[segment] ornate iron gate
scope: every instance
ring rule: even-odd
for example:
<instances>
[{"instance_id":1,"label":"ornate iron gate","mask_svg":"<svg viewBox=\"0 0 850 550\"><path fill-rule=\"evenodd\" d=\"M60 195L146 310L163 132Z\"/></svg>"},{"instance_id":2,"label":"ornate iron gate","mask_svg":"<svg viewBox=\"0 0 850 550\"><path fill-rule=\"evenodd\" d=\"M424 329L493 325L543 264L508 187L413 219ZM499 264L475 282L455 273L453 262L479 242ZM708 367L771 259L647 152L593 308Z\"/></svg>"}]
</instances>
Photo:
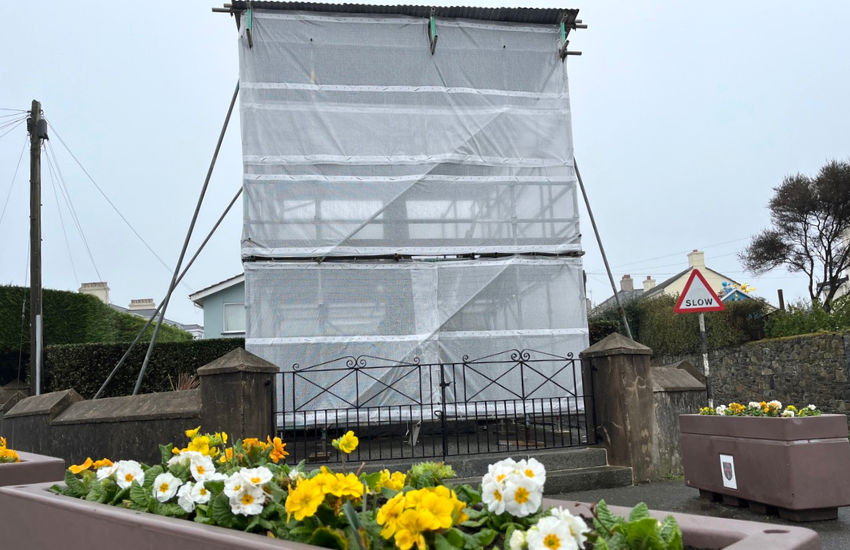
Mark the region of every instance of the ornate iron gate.
<instances>
[{"instance_id":1,"label":"ornate iron gate","mask_svg":"<svg viewBox=\"0 0 850 550\"><path fill-rule=\"evenodd\" d=\"M276 376L277 410L273 413L278 432L287 444L290 460L319 462L338 459L330 441L351 429L360 438L360 445L350 458L355 461L448 457L452 456L582 446L595 443L595 433L586 427L593 408L592 396L582 391L580 363L570 354L564 357L532 350L512 350L477 359L440 363L400 362L371 356L345 357L307 367L296 366Z\"/></svg>"}]
</instances>

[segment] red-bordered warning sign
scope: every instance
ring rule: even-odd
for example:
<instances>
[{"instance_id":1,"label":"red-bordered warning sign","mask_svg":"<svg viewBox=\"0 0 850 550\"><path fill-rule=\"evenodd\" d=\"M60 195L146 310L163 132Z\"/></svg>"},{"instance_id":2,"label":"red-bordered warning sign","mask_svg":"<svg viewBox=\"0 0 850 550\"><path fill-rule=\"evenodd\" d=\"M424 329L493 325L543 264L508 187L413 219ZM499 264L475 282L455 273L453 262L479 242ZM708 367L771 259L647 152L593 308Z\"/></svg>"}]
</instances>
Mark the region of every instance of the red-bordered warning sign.
<instances>
[{"instance_id":1,"label":"red-bordered warning sign","mask_svg":"<svg viewBox=\"0 0 850 550\"><path fill-rule=\"evenodd\" d=\"M723 311L726 307L714 291L710 287L703 275L697 269L693 269L674 309L675 313L693 313L717 311Z\"/></svg>"}]
</instances>

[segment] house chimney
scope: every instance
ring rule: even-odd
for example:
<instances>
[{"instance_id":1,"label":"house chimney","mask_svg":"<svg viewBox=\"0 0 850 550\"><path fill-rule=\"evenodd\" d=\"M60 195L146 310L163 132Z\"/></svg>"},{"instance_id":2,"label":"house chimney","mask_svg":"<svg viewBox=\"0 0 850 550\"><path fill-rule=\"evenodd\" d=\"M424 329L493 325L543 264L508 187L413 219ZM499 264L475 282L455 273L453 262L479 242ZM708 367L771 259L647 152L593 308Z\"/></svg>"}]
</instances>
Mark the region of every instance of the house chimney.
<instances>
[{"instance_id":1,"label":"house chimney","mask_svg":"<svg viewBox=\"0 0 850 550\"><path fill-rule=\"evenodd\" d=\"M702 269L706 267L705 262L704 256L704 252L695 249L690 253L688 255L688 262L690 267L698 269Z\"/></svg>"},{"instance_id":2,"label":"house chimney","mask_svg":"<svg viewBox=\"0 0 850 550\"><path fill-rule=\"evenodd\" d=\"M82 283L78 291L78 292L95 296L107 305L110 303L109 292L110 288L108 287L107 282L91 282L89 283Z\"/></svg>"},{"instance_id":3,"label":"house chimney","mask_svg":"<svg viewBox=\"0 0 850 550\"><path fill-rule=\"evenodd\" d=\"M645 280L643 282L643 287L645 293L656 286L656 281L649 276L647 276Z\"/></svg>"},{"instance_id":4,"label":"house chimney","mask_svg":"<svg viewBox=\"0 0 850 550\"><path fill-rule=\"evenodd\" d=\"M153 299L147 298L149 299L131 299L128 309L131 311L144 310L152 310L157 308Z\"/></svg>"},{"instance_id":5,"label":"house chimney","mask_svg":"<svg viewBox=\"0 0 850 550\"><path fill-rule=\"evenodd\" d=\"M634 291L634 282L632 278L627 274L622 277L621 282L621 291Z\"/></svg>"}]
</instances>

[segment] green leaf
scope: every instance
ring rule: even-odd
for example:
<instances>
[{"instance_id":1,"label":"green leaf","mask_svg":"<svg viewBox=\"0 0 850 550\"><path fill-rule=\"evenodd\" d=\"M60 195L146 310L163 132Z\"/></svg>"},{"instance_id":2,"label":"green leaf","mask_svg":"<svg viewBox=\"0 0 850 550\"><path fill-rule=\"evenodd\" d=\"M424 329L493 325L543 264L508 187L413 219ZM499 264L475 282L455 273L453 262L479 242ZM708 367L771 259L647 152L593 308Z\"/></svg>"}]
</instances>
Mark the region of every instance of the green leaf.
<instances>
[{"instance_id":1,"label":"green leaf","mask_svg":"<svg viewBox=\"0 0 850 550\"><path fill-rule=\"evenodd\" d=\"M232 512L229 504L229 500L225 494L218 494L212 502L210 514L216 525L227 528L234 528L237 522L235 516Z\"/></svg>"},{"instance_id":2,"label":"green leaf","mask_svg":"<svg viewBox=\"0 0 850 550\"><path fill-rule=\"evenodd\" d=\"M149 503L150 491L146 491L138 482L134 481L129 488L129 497L133 504L147 510Z\"/></svg>"},{"instance_id":3,"label":"green leaf","mask_svg":"<svg viewBox=\"0 0 850 550\"><path fill-rule=\"evenodd\" d=\"M625 533L626 542L630 550L661 550L662 546L661 540L658 529L658 522L653 518L649 517L636 521L632 521L625 524Z\"/></svg>"},{"instance_id":4,"label":"green leaf","mask_svg":"<svg viewBox=\"0 0 850 550\"><path fill-rule=\"evenodd\" d=\"M121 502L129 498L130 492L130 488L126 488L117 491L113 497L109 504L116 505Z\"/></svg>"},{"instance_id":5,"label":"green leaf","mask_svg":"<svg viewBox=\"0 0 850 550\"><path fill-rule=\"evenodd\" d=\"M346 501L342 508L344 514L349 523L355 530L359 530L361 527L361 523L356 511L350 501Z\"/></svg>"},{"instance_id":6,"label":"green leaf","mask_svg":"<svg viewBox=\"0 0 850 550\"><path fill-rule=\"evenodd\" d=\"M222 493L224 489L225 481L205 481L204 484L205 488L213 495L217 495Z\"/></svg>"},{"instance_id":7,"label":"green leaf","mask_svg":"<svg viewBox=\"0 0 850 550\"><path fill-rule=\"evenodd\" d=\"M453 547L460 548L464 547L465 539L465 534L457 528L451 528L446 531L444 535L446 539Z\"/></svg>"},{"instance_id":8,"label":"green leaf","mask_svg":"<svg viewBox=\"0 0 850 550\"><path fill-rule=\"evenodd\" d=\"M381 477L381 472L377 472L370 474L364 474L360 476L360 480L366 483L371 490L375 491L377 486L380 481Z\"/></svg>"},{"instance_id":9,"label":"green leaf","mask_svg":"<svg viewBox=\"0 0 850 550\"><path fill-rule=\"evenodd\" d=\"M169 443L168 446L160 444L159 447L161 453L162 463L165 466L172 457L175 456L172 452L172 450L174 447L172 443Z\"/></svg>"},{"instance_id":10,"label":"green leaf","mask_svg":"<svg viewBox=\"0 0 850 550\"><path fill-rule=\"evenodd\" d=\"M606 531L613 531L618 524L622 522L622 519L618 518L612 514L603 499L598 502L596 506L596 513L594 517L594 524L599 532Z\"/></svg>"},{"instance_id":11,"label":"green leaf","mask_svg":"<svg viewBox=\"0 0 850 550\"><path fill-rule=\"evenodd\" d=\"M153 484L156 477L164 472L164 470L161 465L157 465L145 471L145 475L143 487L147 490L149 494L152 493Z\"/></svg>"},{"instance_id":12,"label":"green leaf","mask_svg":"<svg viewBox=\"0 0 850 550\"><path fill-rule=\"evenodd\" d=\"M633 508L629 516L628 521L631 522L638 521L650 517L648 506L645 503L641 502Z\"/></svg>"},{"instance_id":13,"label":"green leaf","mask_svg":"<svg viewBox=\"0 0 850 550\"><path fill-rule=\"evenodd\" d=\"M464 539L465 539L463 548L466 550L477 550L486 547L494 540L498 533L494 530L485 528L480 530L473 534L464 534Z\"/></svg>"},{"instance_id":14,"label":"green leaf","mask_svg":"<svg viewBox=\"0 0 850 550\"><path fill-rule=\"evenodd\" d=\"M434 544L435 550L456 550L461 547L451 544L445 536L439 534L434 537Z\"/></svg>"},{"instance_id":15,"label":"green leaf","mask_svg":"<svg viewBox=\"0 0 850 550\"><path fill-rule=\"evenodd\" d=\"M662 522L659 533L662 542L662 546L665 550L669 549L672 550L681 547L681 532L675 519L673 516L668 515Z\"/></svg>"},{"instance_id":16,"label":"green leaf","mask_svg":"<svg viewBox=\"0 0 850 550\"><path fill-rule=\"evenodd\" d=\"M382 487L381 492L381 496L389 500L396 496L400 491L391 489L386 487Z\"/></svg>"},{"instance_id":17,"label":"green leaf","mask_svg":"<svg viewBox=\"0 0 850 550\"><path fill-rule=\"evenodd\" d=\"M83 498L87 493L82 482L69 470L66 470L65 475L65 483L69 492L69 496L73 496L77 498Z\"/></svg>"},{"instance_id":18,"label":"green leaf","mask_svg":"<svg viewBox=\"0 0 850 550\"><path fill-rule=\"evenodd\" d=\"M215 525L215 521L210 517L198 515L194 516L194 521L200 523L208 525Z\"/></svg>"},{"instance_id":19,"label":"green leaf","mask_svg":"<svg viewBox=\"0 0 850 550\"><path fill-rule=\"evenodd\" d=\"M313 531L313 532L307 543L336 550L348 550L349 546L348 541L341 530L337 529L333 529L323 526Z\"/></svg>"},{"instance_id":20,"label":"green leaf","mask_svg":"<svg viewBox=\"0 0 850 550\"><path fill-rule=\"evenodd\" d=\"M282 488L277 482L273 482L268 484L271 492L270 493L271 501L275 503L279 503L283 502L288 495L287 491Z\"/></svg>"},{"instance_id":21,"label":"green leaf","mask_svg":"<svg viewBox=\"0 0 850 550\"><path fill-rule=\"evenodd\" d=\"M153 510L152 511L158 515L181 518L186 516L187 512L182 507L175 503L161 503L154 498Z\"/></svg>"},{"instance_id":22,"label":"green leaf","mask_svg":"<svg viewBox=\"0 0 850 550\"><path fill-rule=\"evenodd\" d=\"M188 482L190 479L191 473L189 465L183 464L176 464L168 467L168 471L173 475L178 478L184 483Z\"/></svg>"}]
</instances>

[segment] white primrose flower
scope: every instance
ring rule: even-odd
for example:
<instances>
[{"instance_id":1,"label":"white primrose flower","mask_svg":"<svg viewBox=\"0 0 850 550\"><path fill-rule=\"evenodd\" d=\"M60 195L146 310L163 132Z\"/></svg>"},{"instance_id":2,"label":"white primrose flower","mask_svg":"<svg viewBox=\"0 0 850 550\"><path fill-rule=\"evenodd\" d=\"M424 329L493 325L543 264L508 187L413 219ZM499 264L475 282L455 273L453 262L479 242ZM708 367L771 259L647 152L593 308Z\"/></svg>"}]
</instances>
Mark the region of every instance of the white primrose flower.
<instances>
[{"instance_id":1,"label":"white primrose flower","mask_svg":"<svg viewBox=\"0 0 850 550\"><path fill-rule=\"evenodd\" d=\"M546 479L546 474L545 467L537 460L533 458L529 458L528 460L521 460L517 465L517 469L519 470L520 474L538 484L542 487L545 483Z\"/></svg>"},{"instance_id":2,"label":"white primrose flower","mask_svg":"<svg viewBox=\"0 0 850 550\"><path fill-rule=\"evenodd\" d=\"M198 453L197 457L192 456L189 468L192 475L196 482L201 482L212 479L212 476L216 473L214 464L211 458Z\"/></svg>"},{"instance_id":3,"label":"white primrose flower","mask_svg":"<svg viewBox=\"0 0 850 550\"><path fill-rule=\"evenodd\" d=\"M169 467L176 465L189 465L192 460L203 456L200 452L194 451L184 451L179 454L172 457L167 463Z\"/></svg>"},{"instance_id":4,"label":"white primrose flower","mask_svg":"<svg viewBox=\"0 0 850 550\"><path fill-rule=\"evenodd\" d=\"M519 529L515 529L512 534L509 543L510 550L525 550L526 546L526 533Z\"/></svg>"},{"instance_id":5,"label":"white primrose flower","mask_svg":"<svg viewBox=\"0 0 850 550\"><path fill-rule=\"evenodd\" d=\"M550 512L552 516L567 524L568 527L571 534L575 539L579 548L583 548L586 538L585 534L591 531L590 529L582 518L571 514L567 509L559 508L553 508Z\"/></svg>"},{"instance_id":6,"label":"white primrose flower","mask_svg":"<svg viewBox=\"0 0 850 550\"><path fill-rule=\"evenodd\" d=\"M243 485L242 490L230 497L229 502L233 514L239 514L247 516L260 514L263 510L263 506L266 496L261 487L247 485Z\"/></svg>"},{"instance_id":7,"label":"white primrose flower","mask_svg":"<svg viewBox=\"0 0 850 550\"><path fill-rule=\"evenodd\" d=\"M806 407L811 410L816 410L817 407L813 404L810 404Z\"/></svg>"},{"instance_id":8,"label":"white primrose flower","mask_svg":"<svg viewBox=\"0 0 850 550\"><path fill-rule=\"evenodd\" d=\"M751 409L760 409L761 407L759 402L749 402L748 404L748 408Z\"/></svg>"},{"instance_id":9,"label":"white primrose flower","mask_svg":"<svg viewBox=\"0 0 850 550\"><path fill-rule=\"evenodd\" d=\"M200 482L193 485L191 489L190 496L195 504L203 504L208 503L211 497L210 491L205 487L204 483Z\"/></svg>"},{"instance_id":10,"label":"white primrose flower","mask_svg":"<svg viewBox=\"0 0 850 550\"><path fill-rule=\"evenodd\" d=\"M773 400L768 403L769 406L778 410L778 409L782 409L782 406L781 402L777 400Z\"/></svg>"},{"instance_id":11,"label":"white primrose flower","mask_svg":"<svg viewBox=\"0 0 850 550\"><path fill-rule=\"evenodd\" d=\"M117 472L118 466L115 462L113 465L109 466L102 467L97 470L96 476L97 480L102 480L106 478L111 476Z\"/></svg>"},{"instance_id":12,"label":"white primrose flower","mask_svg":"<svg viewBox=\"0 0 850 550\"><path fill-rule=\"evenodd\" d=\"M549 516L541 519L533 528L529 530L526 536L529 550L577 550L580 548L577 541L570 532L570 528L566 523L553 516Z\"/></svg>"},{"instance_id":13,"label":"white primrose flower","mask_svg":"<svg viewBox=\"0 0 850 550\"><path fill-rule=\"evenodd\" d=\"M725 405L718 405L715 410L716 414L719 415L725 415L726 413L727 406Z\"/></svg>"},{"instance_id":14,"label":"white primrose flower","mask_svg":"<svg viewBox=\"0 0 850 550\"><path fill-rule=\"evenodd\" d=\"M794 417L795 415L794 411L789 410L785 410L781 415L783 417Z\"/></svg>"},{"instance_id":15,"label":"white primrose flower","mask_svg":"<svg viewBox=\"0 0 850 550\"><path fill-rule=\"evenodd\" d=\"M189 481L180 487L177 493L178 499L176 503L188 513L191 513L195 508L195 501L191 498L191 493L195 485L193 482Z\"/></svg>"},{"instance_id":16,"label":"white primrose flower","mask_svg":"<svg viewBox=\"0 0 850 550\"><path fill-rule=\"evenodd\" d=\"M273 476L270 470L266 466L261 466L253 469L241 468L240 473L247 483L255 487L259 487L269 482Z\"/></svg>"},{"instance_id":17,"label":"white primrose flower","mask_svg":"<svg viewBox=\"0 0 850 550\"><path fill-rule=\"evenodd\" d=\"M236 472L226 479L223 491L225 495L231 499L242 492L248 484L241 474L241 472Z\"/></svg>"},{"instance_id":18,"label":"white primrose flower","mask_svg":"<svg viewBox=\"0 0 850 550\"><path fill-rule=\"evenodd\" d=\"M177 494L179 488L182 483L181 480L170 473L166 472L156 476L153 485L153 494L159 502L165 502L167 501Z\"/></svg>"},{"instance_id":19,"label":"white primrose flower","mask_svg":"<svg viewBox=\"0 0 850 550\"><path fill-rule=\"evenodd\" d=\"M540 507L542 500L542 487L532 480L521 476L512 476L506 480L506 489L504 494L506 511L512 515L518 517L524 517L536 512Z\"/></svg>"},{"instance_id":20,"label":"white primrose flower","mask_svg":"<svg viewBox=\"0 0 850 550\"><path fill-rule=\"evenodd\" d=\"M123 460L115 463L116 469L115 473L117 485L122 489L129 487L135 480L140 486L144 484L145 473L138 462L131 460Z\"/></svg>"},{"instance_id":21,"label":"white primrose flower","mask_svg":"<svg viewBox=\"0 0 850 550\"><path fill-rule=\"evenodd\" d=\"M517 471L517 464L512 458L507 458L488 466L488 472L493 478L497 482L501 483L505 481L508 476Z\"/></svg>"},{"instance_id":22,"label":"white primrose flower","mask_svg":"<svg viewBox=\"0 0 850 550\"><path fill-rule=\"evenodd\" d=\"M491 513L498 514L504 513L506 504L505 499L505 493L506 487L504 482L500 483L495 480L492 475L488 473L482 479L482 500L487 505L488 509Z\"/></svg>"}]
</instances>

